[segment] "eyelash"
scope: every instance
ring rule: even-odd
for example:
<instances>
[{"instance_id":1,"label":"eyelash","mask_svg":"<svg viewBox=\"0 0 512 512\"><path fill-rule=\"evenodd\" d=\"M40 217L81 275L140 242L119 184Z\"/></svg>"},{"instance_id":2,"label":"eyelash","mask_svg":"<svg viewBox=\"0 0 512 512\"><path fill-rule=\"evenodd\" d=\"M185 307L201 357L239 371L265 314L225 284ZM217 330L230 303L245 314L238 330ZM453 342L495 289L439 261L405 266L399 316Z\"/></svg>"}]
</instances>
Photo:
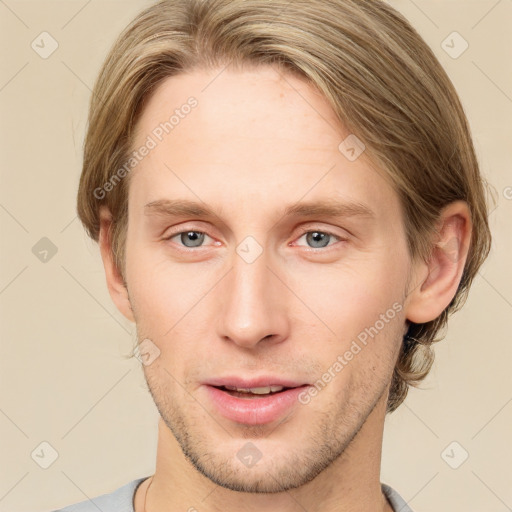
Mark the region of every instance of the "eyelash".
<instances>
[{"instance_id":1,"label":"eyelash","mask_svg":"<svg viewBox=\"0 0 512 512\"><path fill-rule=\"evenodd\" d=\"M321 233L327 235L336 239L340 242L346 241L346 239L336 234L329 231L318 229L309 229L307 230L303 230L298 238L299 239L306 235L310 233ZM209 236L208 234L204 232L199 230L190 229L188 230L184 230L173 233L162 240L169 241L173 238L182 234L190 232L203 234ZM305 246L299 246L305 248L306 250L315 252L323 249L324 253L326 249L335 244L329 244L326 246L317 248ZM191 247L187 247L179 243L180 250L189 251L193 251L206 246Z\"/></svg>"}]
</instances>

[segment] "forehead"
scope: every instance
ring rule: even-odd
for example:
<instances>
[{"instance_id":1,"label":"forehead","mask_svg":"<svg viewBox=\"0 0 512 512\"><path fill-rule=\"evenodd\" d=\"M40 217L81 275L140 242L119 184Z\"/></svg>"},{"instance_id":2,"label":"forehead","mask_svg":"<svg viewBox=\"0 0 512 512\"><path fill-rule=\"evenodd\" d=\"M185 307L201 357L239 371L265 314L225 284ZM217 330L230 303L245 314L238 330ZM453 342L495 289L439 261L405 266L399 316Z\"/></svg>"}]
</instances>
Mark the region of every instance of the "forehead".
<instances>
[{"instance_id":1,"label":"forehead","mask_svg":"<svg viewBox=\"0 0 512 512\"><path fill-rule=\"evenodd\" d=\"M259 201L260 205L286 202L292 203L304 198L309 200L342 198L360 202L371 202L373 211L397 203L397 197L380 170L374 168L364 154L352 162L338 147L350 134L339 121L331 107L319 91L303 80L288 74L284 75L269 66L243 71L222 70L210 71L197 71L168 78L157 89L147 104L137 125L134 149L151 139L155 145L131 173L130 201L145 203L166 197L198 199L221 206L238 198L239 208L251 208L249 200Z\"/></svg>"}]
</instances>

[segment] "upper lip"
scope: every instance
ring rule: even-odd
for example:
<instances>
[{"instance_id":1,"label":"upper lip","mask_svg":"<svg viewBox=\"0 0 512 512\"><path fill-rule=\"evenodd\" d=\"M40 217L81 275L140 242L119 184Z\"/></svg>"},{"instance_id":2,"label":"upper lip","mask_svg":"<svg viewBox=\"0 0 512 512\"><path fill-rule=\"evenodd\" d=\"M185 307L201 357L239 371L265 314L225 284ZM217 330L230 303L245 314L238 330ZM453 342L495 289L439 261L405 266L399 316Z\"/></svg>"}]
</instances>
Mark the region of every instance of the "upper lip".
<instances>
[{"instance_id":1,"label":"upper lip","mask_svg":"<svg viewBox=\"0 0 512 512\"><path fill-rule=\"evenodd\" d=\"M230 376L226 377L212 378L205 382L206 385L214 386L218 387L223 386L232 386L243 389L273 386L280 386L288 388L294 388L308 384L307 383L275 376L263 376L251 378L252 379L236 376Z\"/></svg>"}]
</instances>

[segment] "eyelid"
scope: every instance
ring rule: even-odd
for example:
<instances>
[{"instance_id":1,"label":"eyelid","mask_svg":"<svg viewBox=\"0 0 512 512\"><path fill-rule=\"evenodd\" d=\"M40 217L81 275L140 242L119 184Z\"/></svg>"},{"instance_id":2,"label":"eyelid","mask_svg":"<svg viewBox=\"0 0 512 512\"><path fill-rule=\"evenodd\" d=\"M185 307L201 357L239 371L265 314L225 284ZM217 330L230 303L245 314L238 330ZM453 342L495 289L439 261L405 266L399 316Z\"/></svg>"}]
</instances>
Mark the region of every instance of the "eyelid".
<instances>
[{"instance_id":1,"label":"eyelid","mask_svg":"<svg viewBox=\"0 0 512 512\"><path fill-rule=\"evenodd\" d=\"M183 222L177 225L171 226L165 229L162 235L162 239L168 239L178 234L190 232L196 232L205 234L213 238L211 235L208 235L208 231L211 231L211 228L207 227L199 227L198 224L209 224L207 223L203 223L200 221L191 221L189 222L194 225L191 226L187 226L187 222Z\"/></svg>"},{"instance_id":2,"label":"eyelid","mask_svg":"<svg viewBox=\"0 0 512 512\"><path fill-rule=\"evenodd\" d=\"M308 226L306 227L302 226L298 228L300 230L300 234L301 236L304 234L312 232L319 232L327 234L334 236L338 238L343 238L343 236L339 234L337 234L332 230L318 226Z\"/></svg>"}]
</instances>

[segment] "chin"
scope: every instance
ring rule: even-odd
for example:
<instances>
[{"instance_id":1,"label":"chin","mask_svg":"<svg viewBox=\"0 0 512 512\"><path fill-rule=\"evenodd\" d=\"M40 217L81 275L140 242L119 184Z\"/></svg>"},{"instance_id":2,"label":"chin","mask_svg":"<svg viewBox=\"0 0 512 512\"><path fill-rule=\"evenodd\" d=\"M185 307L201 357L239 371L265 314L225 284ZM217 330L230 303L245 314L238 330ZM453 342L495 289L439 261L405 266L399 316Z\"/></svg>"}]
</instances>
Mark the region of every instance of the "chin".
<instances>
[{"instance_id":1,"label":"chin","mask_svg":"<svg viewBox=\"0 0 512 512\"><path fill-rule=\"evenodd\" d=\"M237 492L252 493L278 493L287 491L301 486L314 477L306 478L291 473L288 468L286 478L274 476L271 471L262 466L258 468L256 473L256 468L248 468L241 471L239 470L229 473L229 465L224 465L222 471L218 471L218 468L204 467L200 464L195 466L197 470L214 483L226 489Z\"/></svg>"}]
</instances>

